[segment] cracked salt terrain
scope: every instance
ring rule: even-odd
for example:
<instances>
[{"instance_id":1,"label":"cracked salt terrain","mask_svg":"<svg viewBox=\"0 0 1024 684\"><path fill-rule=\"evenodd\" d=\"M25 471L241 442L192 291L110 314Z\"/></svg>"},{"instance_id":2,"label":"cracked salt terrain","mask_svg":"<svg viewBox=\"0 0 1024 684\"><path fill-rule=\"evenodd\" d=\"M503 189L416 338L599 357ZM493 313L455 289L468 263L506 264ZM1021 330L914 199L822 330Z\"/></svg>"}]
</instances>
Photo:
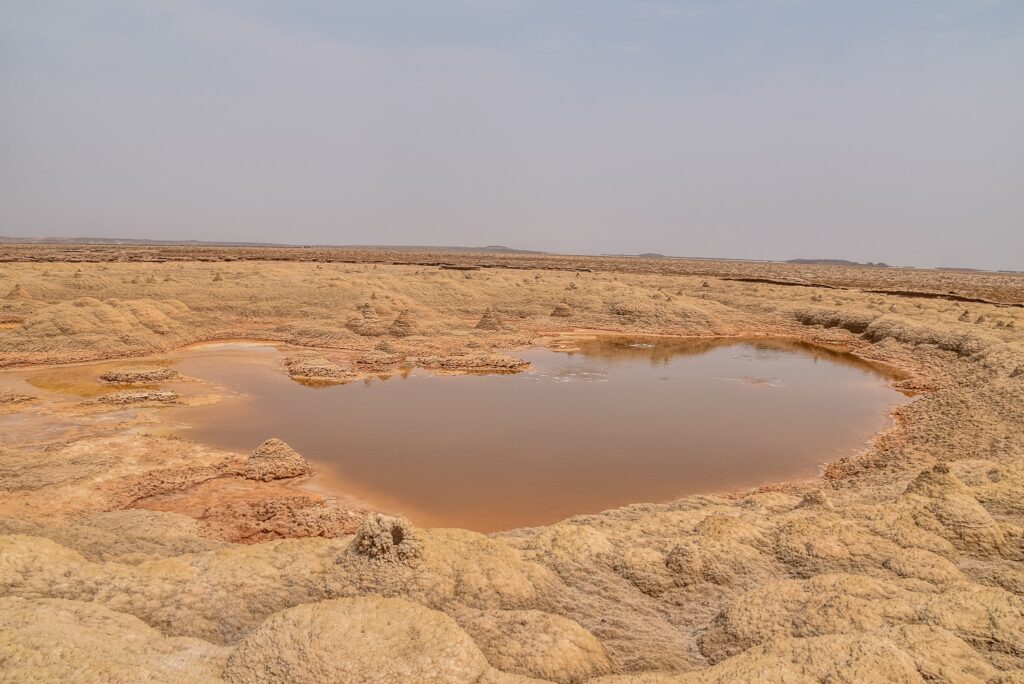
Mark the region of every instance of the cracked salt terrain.
<instances>
[{"instance_id":1,"label":"cracked salt terrain","mask_svg":"<svg viewBox=\"0 0 1024 684\"><path fill-rule=\"evenodd\" d=\"M1024 275L698 260L384 250L0 245L0 488L0 681L157 682L737 682L1023 682L1024 663ZM574 352L607 334L680 340L716 351L719 338L783 338L859 359L899 374L892 387L915 397L892 410L894 422L858 451L832 457L820 472L731 493L698 493L657 504L648 493L622 507L484 535L461 527L441 528L381 514L355 495L310 491L321 464L276 438L247 451L220 449L175 435L188 411L225 410L236 398L199 379L169 375L163 362L198 343L246 340L279 345L284 359L269 359L281 382L374 393L437 379L401 376L427 372L457 383L482 379L465 373L530 371L523 357L538 346ZM717 372L707 385L754 399L780 396L796 386L783 372ZM482 381L594 393L616 385L612 372L608 382L540 383L512 375ZM399 489L428 488L415 472L395 469ZM378 434L408 430L410 411L397 411ZM349 425L331 447L342 457L361 428ZM526 430L513 411L495 425ZM781 387L720 378L779 379ZM621 449L633 458L647 450L630 443ZM455 412L443 422L457 432L462 422Z\"/></svg>"}]
</instances>

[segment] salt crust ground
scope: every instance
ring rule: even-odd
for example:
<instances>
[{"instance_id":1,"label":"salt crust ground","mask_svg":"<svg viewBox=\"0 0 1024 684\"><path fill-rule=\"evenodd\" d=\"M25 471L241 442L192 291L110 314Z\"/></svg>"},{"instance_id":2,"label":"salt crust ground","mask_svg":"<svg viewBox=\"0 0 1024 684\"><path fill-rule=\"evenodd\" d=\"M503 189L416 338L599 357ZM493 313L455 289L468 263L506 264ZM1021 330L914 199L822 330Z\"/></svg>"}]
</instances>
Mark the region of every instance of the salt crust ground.
<instances>
[{"instance_id":1,"label":"salt crust ground","mask_svg":"<svg viewBox=\"0 0 1024 684\"><path fill-rule=\"evenodd\" d=\"M1024 302L1024 278L1012 275L628 260L446 255L446 262L489 261L514 268L461 271L422 265L248 261L252 251L22 249L4 252L24 262L0 263L0 364L54 363L151 355L209 339L268 339L308 348L291 364L303 380L347 381L419 364L447 371L516 369L497 353L553 334L584 330L692 336L775 335L838 346L907 374L900 385L921 395L896 413L897 425L862 453L831 463L820 481L784 484L732 496L694 496L667 504L645 504L489 536L461 530L418 529L403 521L286 494L282 483L306 470L301 456L277 442L252 455L221 452L179 440L116 429L41 442L7 438L0 452L0 681L732 682L1024 682L1024 308L864 291L924 292L1011 303ZM41 394L0 394L0 411L51 421L125 408L89 400L54 404ZM225 481L263 493L198 515L181 502ZM140 258L237 258L241 261L138 263ZM818 284L803 286L726 279L752 277ZM423 255L388 254L388 260L424 261Z\"/></svg>"}]
</instances>

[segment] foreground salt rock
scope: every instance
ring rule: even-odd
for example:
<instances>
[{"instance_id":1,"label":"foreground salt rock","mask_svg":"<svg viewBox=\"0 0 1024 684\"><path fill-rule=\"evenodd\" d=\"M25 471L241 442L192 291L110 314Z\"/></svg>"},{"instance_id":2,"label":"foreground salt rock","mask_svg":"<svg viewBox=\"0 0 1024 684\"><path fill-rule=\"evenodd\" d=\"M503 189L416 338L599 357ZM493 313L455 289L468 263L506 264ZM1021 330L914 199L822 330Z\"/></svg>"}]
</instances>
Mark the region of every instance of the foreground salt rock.
<instances>
[{"instance_id":1,"label":"foreground salt rock","mask_svg":"<svg viewBox=\"0 0 1024 684\"><path fill-rule=\"evenodd\" d=\"M246 460L242 470L243 475L246 479L267 481L301 476L309 473L311 469L307 461L284 442L276 438L272 438L267 440L254 450Z\"/></svg>"},{"instance_id":2,"label":"foreground salt rock","mask_svg":"<svg viewBox=\"0 0 1024 684\"><path fill-rule=\"evenodd\" d=\"M198 639L164 636L137 618L88 602L54 599L1 598L0 603L0 681L9 682L169 682L196 683L221 681L220 674L230 650Z\"/></svg>"},{"instance_id":3,"label":"foreground salt rock","mask_svg":"<svg viewBox=\"0 0 1024 684\"><path fill-rule=\"evenodd\" d=\"M318 684L322 682L359 682L384 684L394 682L435 682L442 684L524 682L529 680L493 670L474 642L445 614L399 598L361 597L326 601L298 606L272 616L241 643L230 658L224 671L225 680L233 683L262 682L291 682L295 684Z\"/></svg>"}]
</instances>

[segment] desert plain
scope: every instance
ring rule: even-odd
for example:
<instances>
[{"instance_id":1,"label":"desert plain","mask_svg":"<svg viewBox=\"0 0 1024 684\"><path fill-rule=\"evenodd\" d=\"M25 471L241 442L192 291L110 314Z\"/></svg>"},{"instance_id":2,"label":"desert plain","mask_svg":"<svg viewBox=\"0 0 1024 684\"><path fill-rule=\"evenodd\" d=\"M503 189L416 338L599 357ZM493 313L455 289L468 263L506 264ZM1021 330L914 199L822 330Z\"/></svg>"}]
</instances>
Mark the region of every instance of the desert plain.
<instances>
[{"instance_id":1,"label":"desert plain","mask_svg":"<svg viewBox=\"0 0 1024 684\"><path fill-rule=\"evenodd\" d=\"M1024 274L732 261L400 249L304 249L89 245L0 245L0 681L153 682L875 682L1024 682ZM727 493L710 493L572 517L550 525L490 533L415 526L394 510L382 514L339 492L324 495L303 486L311 464L273 434L252 454L218 450L167 432L160 421L166 411L219 399L212 391L179 392L165 359L189 347L216 342L262 341L279 345L285 357L279 372L306 384L348 383L420 369L441 374L521 371L516 351L539 345L568 350L579 339L607 334L696 339L781 339L849 353L892 373L894 387L914 396L866 448L823 465L820 477ZM30 369L35 385L12 381Z\"/></svg>"}]
</instances>

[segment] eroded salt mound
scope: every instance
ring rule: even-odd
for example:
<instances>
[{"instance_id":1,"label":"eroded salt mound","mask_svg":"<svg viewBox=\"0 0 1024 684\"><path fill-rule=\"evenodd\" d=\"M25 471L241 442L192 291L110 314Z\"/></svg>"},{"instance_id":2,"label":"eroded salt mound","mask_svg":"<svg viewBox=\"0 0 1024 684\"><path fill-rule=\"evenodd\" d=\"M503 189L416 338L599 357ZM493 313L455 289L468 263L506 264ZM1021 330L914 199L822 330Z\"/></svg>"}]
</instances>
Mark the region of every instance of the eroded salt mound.
<instances>
[{"instance_id":1,"label":"eroded salt mound","mask_svg":"<svg viewBox=\"0 0 1024 684\"><path fill-rule=\"evenodd\" d=\"M388 516L381 514L374 514L367 517L360 526L353 541L353 549L362 556L387 561L410 561L420 556L421 543L412 525L405 518Z\"/></svg>"},{"instance_id":2,"label":"eroded salt mound","mask_svg":"<svg viewBox=\"0 0 1024 684\"><path fill-rule=\"evenodd\" d=\"M504 329L504 325L500 318L492 308L488 308L483 314L481 318L476 325L476 329L481 330L495 331Z\"/></svg>"},{"instance_id":3,"label":"eroded salt mound","mask_svg":"<svg viewBox=\"0 0 1024 684\"><path fill-rule=\"evenodd\" d=\"M267 440L254 450L243 465L242 475L248 479L267 481L300 476L310 473L310 467L307 461L284 442L276 438L272 438Z\"/></svg>"},{"instance_id":4,"label":"eroded salt mound","mask_svg":"<svg viewBox=\"0 0 1024 684\"><path fill-rule=\"evenodd\" d=\"M416 334L418 331L409 310L402 310L388 329L388 334L397 337L404 337Z\"/></svg>"},{"instance_id":5,"label":"eroded salt mound","mask_svg":"<svg viewBox=\"0 0 1024 684\"><path fill-rule=\"evenodd\" d=\"M384 335L387 331L388 327L380 318L378 313L373 305L369 303L365 303L357 307L358 315L348 320L345 325L350 330L358 335L371 337Z\"/></svg>"},{"instance_id":6,"label":"eroded salt mound","mask_svg":"<svg viewBox=\"0 0 1024 684\"><path fill-rule=\"evenodd\" d=\"M573 310L568 304L560 303L555 306L550 315L553 317L560 317L565 318L573 316Z\"/></svg>"},{"instance_id":7,"label":"eroded salt mound","mask_svg":"<svg viewBox=\"0 0 1024 684\"><path fill-rule=\"evenodd\" d=\"M7 295L6 299L31 299L31 296L25 288L20 283L14 285Z\"/></svg>"}]
</instances>

